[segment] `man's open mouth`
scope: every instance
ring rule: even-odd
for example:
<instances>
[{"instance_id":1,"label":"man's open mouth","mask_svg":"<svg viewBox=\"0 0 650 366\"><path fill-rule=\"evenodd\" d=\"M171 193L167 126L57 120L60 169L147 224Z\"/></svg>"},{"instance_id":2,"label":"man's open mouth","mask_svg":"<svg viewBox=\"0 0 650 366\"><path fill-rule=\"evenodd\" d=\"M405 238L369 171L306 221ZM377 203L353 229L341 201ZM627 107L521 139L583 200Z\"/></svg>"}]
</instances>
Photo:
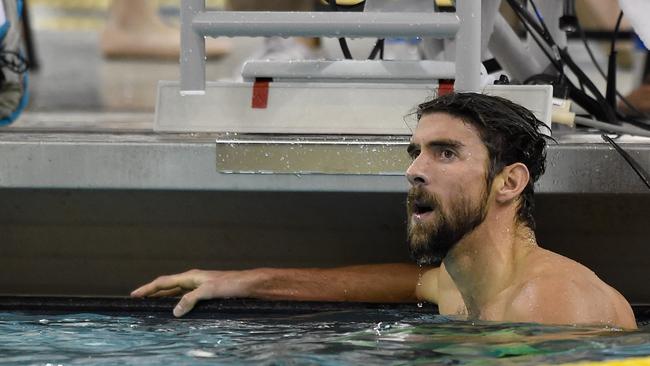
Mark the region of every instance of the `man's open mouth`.
<instances>
[{"instance_id":1,"label":"man's open mouth","mask_svg":"<svg viewBox=\"0 0 650 366\"><path fill-rule=\"evenodd\" d=\"M417 215L422 215L433 211L433 205L430 203L418 201L415 201L413 205L413 213Z\"/></svg>"}]
</instances>

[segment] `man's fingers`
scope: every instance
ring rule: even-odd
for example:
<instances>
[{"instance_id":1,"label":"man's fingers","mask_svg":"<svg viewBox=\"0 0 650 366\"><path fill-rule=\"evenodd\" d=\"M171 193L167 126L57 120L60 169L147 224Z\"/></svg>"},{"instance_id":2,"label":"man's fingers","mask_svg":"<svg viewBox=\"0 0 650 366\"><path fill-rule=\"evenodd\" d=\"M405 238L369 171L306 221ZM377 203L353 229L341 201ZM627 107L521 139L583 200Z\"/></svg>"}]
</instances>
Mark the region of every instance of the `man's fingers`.
<instances>
[{"instance_id":1,"label":"man's fingers","mask_svg":"<svg viewBox=\"0 0 650 366\"><path fill-rule=\"evenodd\" d=\"M149 295L148 297L156 297L154 298L161 297L169 297L176 296L182 293L183 289L179 287L175 287L177 288L166 290L161 290L155 293Z\"/></svg>"},{"instance_id":2,"label":"man's fingers","mask_svg":"<svg viewBox=\"0 0 650 366\"><path fill-rule=\"evenodd\" d=\"M180 317L184 315L194 308L195 304L200 300L209 298L207 292L207 288L204 286L196 289L184 295L176 306L173 310L173 315L176 317Z\"/></svg>"},{"instance_id":3,"label":"man's fingers","mask_svg":"<svg viewBox=\"0 0 650 366\"><path fill-rule=\"evenodd\" d=\"M142 286L131 293L131 297L142 297L151 295L162 290L169 290L178 287L185 289L194 289L199 285L200 271L192 270L184 273L173 275L161 276L149 283Z\"/></svg>"},{"instance_id":4,"label":"man's fingers","mask_svg":"<svg viewBox=\"0 0 650 366\"><path fill-rule=\"evenodd\" d=\"M178 282L177 275L173 275L171 276L163 276L159 277L153 281L140 287L132 292L131 295L133 297L140 297L149 296L153 294L162 290L166 290L175 288L179 286Z\"/></svg>"}]
</instances>

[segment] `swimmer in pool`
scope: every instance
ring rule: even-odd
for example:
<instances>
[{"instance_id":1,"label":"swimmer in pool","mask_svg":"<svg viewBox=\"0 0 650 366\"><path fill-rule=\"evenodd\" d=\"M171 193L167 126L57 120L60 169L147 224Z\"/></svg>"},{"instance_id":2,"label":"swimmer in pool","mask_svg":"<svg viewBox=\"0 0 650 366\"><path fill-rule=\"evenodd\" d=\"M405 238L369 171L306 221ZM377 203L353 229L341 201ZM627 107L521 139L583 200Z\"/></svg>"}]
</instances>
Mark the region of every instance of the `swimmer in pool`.
<instances>
[{"instance_id":1,"label":"swimmer in pool","mask_svg":"<svg viewBox=\"0 0 650 366\"><path fill-rule=\"evenodd\" d=\"M534 200L534 184L545 171L546 139L539 131L544 125L527 109L502 98L472 93L451 93L419 105L417 112L418 123L407 150L413 161L405 173L410 184L407 201L409 249L416 264L363 265L329 269L275 269L263 268L239 271L210 271L192 270L184 273L160 277L132 292L133 297L184 295L174 310L174 316L181 316L190 311L199 300L232 297L325 301L403 302L428 301L437 304L442 315L465 315L470 319L511 322L535 322L547 324L594 324L632 329L637 326L630 305L622 295L581 264L540 247L535 239L533 214Z\"/></svg>"}]
</instances>

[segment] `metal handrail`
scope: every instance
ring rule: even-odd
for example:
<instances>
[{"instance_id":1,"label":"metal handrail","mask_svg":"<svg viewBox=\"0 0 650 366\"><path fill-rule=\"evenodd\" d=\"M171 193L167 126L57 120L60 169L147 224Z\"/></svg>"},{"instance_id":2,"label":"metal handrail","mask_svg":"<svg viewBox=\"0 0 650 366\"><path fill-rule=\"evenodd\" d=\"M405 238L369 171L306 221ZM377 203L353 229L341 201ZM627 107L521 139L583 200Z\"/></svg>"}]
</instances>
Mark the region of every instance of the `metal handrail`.
<instances>
[{"instance_id":1,"label":"metal handrail","mask_svg":"<svg viewBox=\"0 0 650 366\"><path fill-rule=\"evenodd\" d=\"M457 41L456 50L456 88L463 90L478 90L480 78L480 33L481 5L479 0L458 0L457 13L371 12L343 12L339 13L327 12L231 12L205 11L205 0L181 0L181 93L187 95L205 93L205 36L283 36L368 37L414 37L453 38Z\"/></svg>"}]
</instances>

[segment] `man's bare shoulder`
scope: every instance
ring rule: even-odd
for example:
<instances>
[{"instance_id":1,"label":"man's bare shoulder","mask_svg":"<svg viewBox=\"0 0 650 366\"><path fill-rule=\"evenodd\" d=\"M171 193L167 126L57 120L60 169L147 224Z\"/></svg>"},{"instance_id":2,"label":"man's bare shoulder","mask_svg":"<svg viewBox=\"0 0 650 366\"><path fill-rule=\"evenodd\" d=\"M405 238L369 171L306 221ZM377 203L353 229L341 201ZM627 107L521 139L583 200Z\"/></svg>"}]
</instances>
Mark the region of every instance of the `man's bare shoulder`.
<instances>
[{"instance_id":1,"label":"man's bare shoulder","mask_svg":"<svg viewBox=\"0 0 650 366\"><path fill-rule=\"evenodd\" d=\"M509 305L506 311L506 318L513 321L536 322L551 324L597 324L630 328L635 328L636 324L630 305L620 293L605 283L586 267L579 263L555 253L540 248L530 255L524 264L525 269L521 274L511 293Z\"/></svg>"}]
</instances>

